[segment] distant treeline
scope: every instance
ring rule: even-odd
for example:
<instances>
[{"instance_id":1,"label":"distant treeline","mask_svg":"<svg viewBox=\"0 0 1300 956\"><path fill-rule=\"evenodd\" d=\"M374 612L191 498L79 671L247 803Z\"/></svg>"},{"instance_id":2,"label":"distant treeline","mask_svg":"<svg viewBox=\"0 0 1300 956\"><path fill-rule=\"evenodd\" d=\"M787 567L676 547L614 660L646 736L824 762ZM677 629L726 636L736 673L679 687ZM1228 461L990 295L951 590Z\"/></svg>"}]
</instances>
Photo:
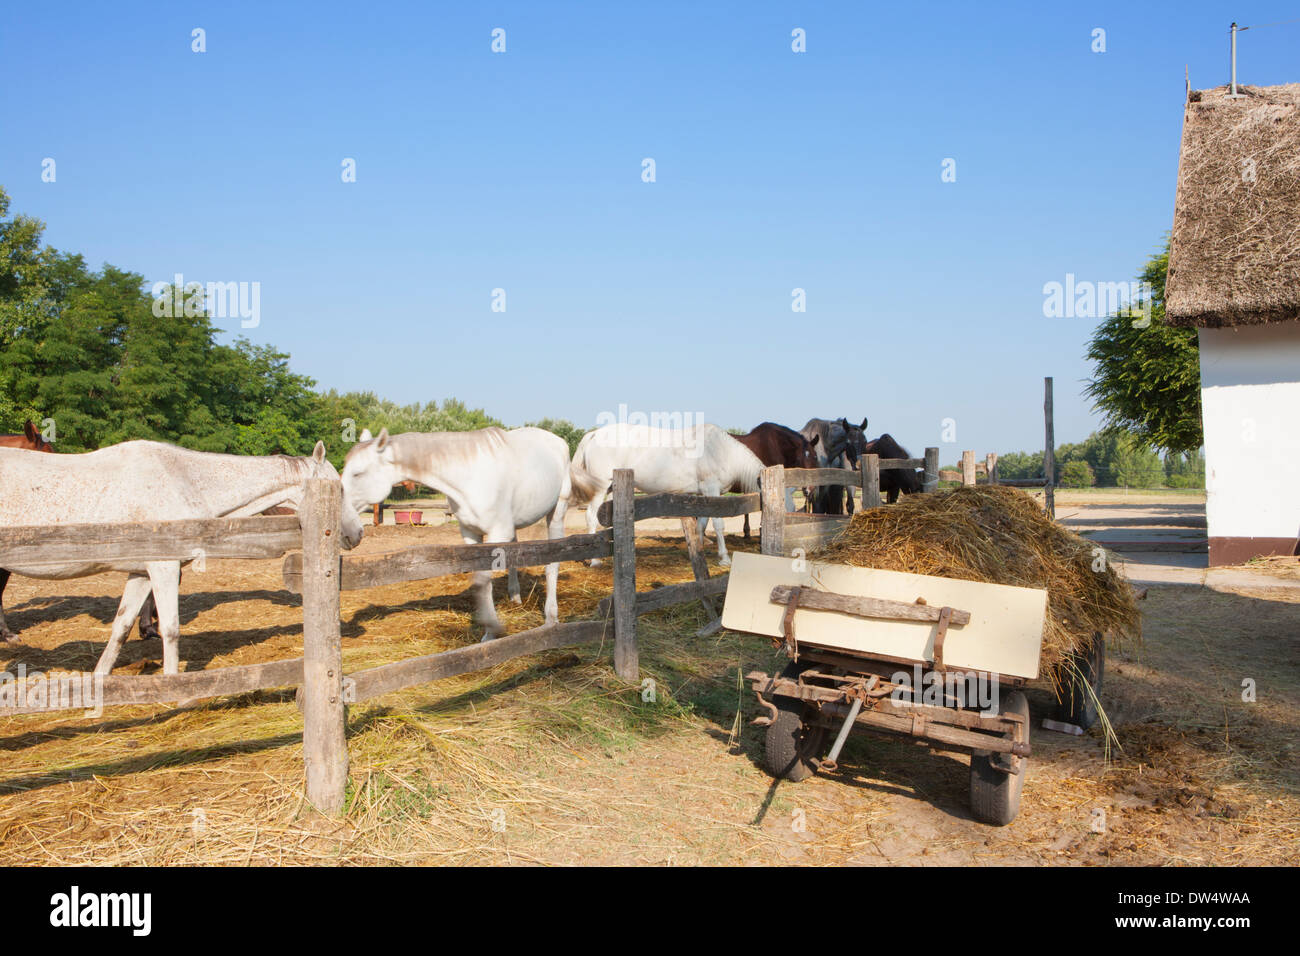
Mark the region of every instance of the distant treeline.
<instances>
[{"instance_id":1,"label":"distant treeline","mask_svg":"<svg viewBox=\"0 0 1300 956\"><path fill-rule=\"evenodd\" d=\"M457 399L401 406L368 393L317 392L313 379L290 371L288 354L241 339L228 346L215 341L219 331L205 312L186 316L186 309L156 308L142 276L107 265L95 272L80 256L42 245L43 223L26 215L9 216L10 198L0 186L0 432L18 432L29 417L49 434L60 451L85 451L132 439L162 440L205 451L247 454L305 454L322 438L336 466L361 430L464 430L502 424L481 409L470 409ZM568 422L549 419L539 423L576 445L582 431Z\"/></svg>"},{"instance_id":2,"label":"distant treeline","mask_svg":"<svg viewBox=\"0 0 1300 956\"><path fill-rule=\"evenodd\" d=\"M1181 488L1205 488L1205 461L1203 453L1159 455L1140 446L1128 432L1116 431L1093 432L1084 442L1059 446L1055 452L1055 480L1060 487L1083 488L1094 486L1150 488L1158 487ZM1040 452L1015 452L999 456L998 461L999 478L1042 477L1044 453Z\"/></svg>"}]
</instances>

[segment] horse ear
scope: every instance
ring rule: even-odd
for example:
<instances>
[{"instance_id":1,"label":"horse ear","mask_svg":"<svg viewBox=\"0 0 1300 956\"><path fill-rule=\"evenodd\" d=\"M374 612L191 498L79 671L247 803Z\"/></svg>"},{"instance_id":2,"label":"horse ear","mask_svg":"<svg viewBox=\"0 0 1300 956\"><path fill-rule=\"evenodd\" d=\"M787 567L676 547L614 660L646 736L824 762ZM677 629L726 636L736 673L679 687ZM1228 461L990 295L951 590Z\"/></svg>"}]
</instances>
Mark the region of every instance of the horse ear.
<instances>
[{"instance_id":1,"label":"horse ear","mask_svg":"<svg viewBox=\"0 0 1300 956\"><path fill-rule=\"evenodd\" d=\"M365 427L358 438L359 442L371 441L373 437L369 429Z\"/></svg>"},{"instance_id":2,"label":"horse ear","mask_svg":"<svg viewBox=\"0 0 1300 956\"><path fill-rule=\"evenodd\" d=\"M323 441L318 441L314 447L312 455L313 459L319 463L325 461L326 452L326 448Z\"/></svg>"},{"instance_id":3,"label":"horse ear","mask_svg":"<svg viewBox=\"0 0 1300 956\"><path fill-rule=\"evenodd\" d=\"M868 421L867 417L864 416L864 418L860 427L860 430L864 432L867 429Z\"/></svg>"},{"instance_id":4,"label":"horse ear","mask_svg":"<svg viewBox=\"0 0 1300 956\"><path fill-rule=\"evenodd\" d=\"M382 452L388 445L390 437L386 427L381 429L380 433L376 440L376 450Z\"/></svg>"},{"instance_id":5,"label":"horse ear","mask_svg":"<svg viewBox=\"0 0 1300 956\"><path fill-rule=\"evenodd\" d=\"M821 434L815 434L809 443L810 447L817 445L821 437Z\"/></svg>"},{"instance_id":6,"label":"horse ear","mask_svg":"<svg viewBox=\"0 0 1300 956\"><path fill-rule=\"evenodd\" d=\"M38 438L38 433L31 419L25 421L24 430L24 434L29 442L36 442Z\"/></svg>"}]
</instances>

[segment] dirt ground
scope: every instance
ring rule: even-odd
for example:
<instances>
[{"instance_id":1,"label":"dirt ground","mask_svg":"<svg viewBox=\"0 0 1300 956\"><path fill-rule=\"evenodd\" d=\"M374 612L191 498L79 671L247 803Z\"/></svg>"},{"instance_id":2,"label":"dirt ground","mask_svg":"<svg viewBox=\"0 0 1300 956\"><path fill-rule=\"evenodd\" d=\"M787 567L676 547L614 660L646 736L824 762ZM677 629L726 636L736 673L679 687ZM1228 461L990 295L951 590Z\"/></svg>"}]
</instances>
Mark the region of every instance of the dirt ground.
<instances>
[{"instance_id":1,"label":"dirt ground","mask_svg":"<svg viewBox=\"0 0 1300 956\"><path fill-rule=\"evenodd\" d=\"M1110 656L1102 698L1121 744L1108 755L1100 734L1068 737L1036 727L1053 705L1045 685L1033 688L1034 746L1020 817L1005 829L976 824L967 812L968 757L913 743L855 736L833 775L777 785L761 770L762 731L749 725L757 707L738 674L779 663L767 640L727 632L696 639L704 614L696 604L641 618L642 673L654 681L654 700L613 675L609 647L552 652L460 678L414 688L350 709L350 799L342 820L324 820L306 806L302 791L301 722L290 688L193 705L116 708L95 719L76 712L8 718L0 729L0 864L592 863L711 864L1295 864L1300 861L1300 607L1294 590L1221 591L1182 586L1152 588L1144 607L1144 644ZM279 561L210 562L206 571L187 570L182 585L182 659L190 669L286 658L301 654L301 607L280 585ZM343 594L344 665L350 670L471 643L469 575ZM120 592L121 574L61 582L14 578L5 596L9 622L23 642L0 648L4 669L89 669L102 649ZM638 540L638 588L690 579L681 538L667 534ZM569 564L560 569L561 618L587 617L610 588L610 571ZM542 624L539 570L523 574L524 604L509 604L503 574L496 581L497 605L511 632ZM389 550L419 541L457 540L453 527L367 529L361 552ZM131 638L116 673L155 673L161 645ZM1254 702L1243 701L1243 681L1253 682Z\"/></svg>"}]
</instances>

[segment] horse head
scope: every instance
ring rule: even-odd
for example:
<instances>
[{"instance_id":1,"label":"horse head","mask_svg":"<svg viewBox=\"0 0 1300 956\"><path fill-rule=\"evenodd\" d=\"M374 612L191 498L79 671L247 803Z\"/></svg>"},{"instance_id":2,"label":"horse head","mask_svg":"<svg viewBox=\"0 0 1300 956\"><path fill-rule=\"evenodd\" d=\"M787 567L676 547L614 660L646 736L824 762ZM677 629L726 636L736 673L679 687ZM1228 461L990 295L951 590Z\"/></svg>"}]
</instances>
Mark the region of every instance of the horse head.
<instances>
[{"instance_id":1,"label":"horse head","mask_svg":"<svg viewBox=\"0 0 1300 956\"><path fill-rule=\"evenodd\" d=\"M335 481L340 479L339 473L326 457L326 447L322 441L318 441L309 457L292 459L304 466L305 478L325 479ZM346 491L344 494L340 518L341 545L345 549L351 550L361 541L363 530L357 512L347 507ZM296 510L301 510L304 486L299 485L290 491L284 501ZM303 471L299 471L298 475L303 475Z\"/></svg>"},{"instance_id":2,"label":"horse head","mask_svg":"<svg viewBox=\"0 0 1300 956\"><path fill-rule=\"evenodd\" d=\"M22 436L27 444L27 448L31 450L52 453L54 450L52 444L44 439L31 420L27 419L24 425Z\"/></svg>"},{"instance_id":3,"label":"horse head","mask_svg":"<svg viewBox=\"0 0 1300 956\"><path fill-rule=\"evenodd\" d=\"M344 504L344 512L354 516L362 509L384 500L402 477L398 470L390 437L387 428L383 428L376 438L359 441L346 455L342 477Z\"/></svg>"},{"instance_id":4,"label":"horse head","mask_svg":"<svg viewBox=\"0 0 1300 956\"><path fill-rule=\"evenodd\" d=\"M805 468L816 468L820 467L820 463L816 447L820 442L821 435L814 435L811 440L804 439L799 449L799 463L798 467Z\"/></svg>"}]
</instances>

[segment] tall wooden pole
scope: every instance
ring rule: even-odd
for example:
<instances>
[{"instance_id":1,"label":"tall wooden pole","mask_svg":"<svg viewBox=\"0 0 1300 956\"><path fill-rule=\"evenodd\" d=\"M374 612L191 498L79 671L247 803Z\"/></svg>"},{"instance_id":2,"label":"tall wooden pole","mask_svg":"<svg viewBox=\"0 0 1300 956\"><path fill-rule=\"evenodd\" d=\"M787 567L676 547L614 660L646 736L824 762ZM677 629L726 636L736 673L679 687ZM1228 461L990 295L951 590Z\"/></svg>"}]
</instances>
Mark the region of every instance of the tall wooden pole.
<instances>
[{"instance_id":1,"label":"tall wooden pole","mask_svg":"<svg viewBox=\"0 0 1300 956\"><path fill-rule=\"evenodd\" d=\"M612 520L613 542L613 597L615 632L614 661L615 672L624 680L635 684L639 679L639 658L636 637L636 588L634 474L631 469L616 469L613 473L613 499Z\"/></svg>"},{"instance_id":2,"label":"tall wooden pole","mask_svg":"<svg viewBox=\"0 0 1300 956\"><path fill-rule=\"evenodd\" d=\"M976 483L975 452L972 450L966 450L962 452L961 467L962 482L963 486L974 486Z\"/></svg>"},{"instance_id":3,"label":"tall wooden pole","mask_svg":"<svg viewBox=\"0 0 1300 956\"><path fill-rule=\"evenodd\" d=\"M765 555L784 555L785 505L785 491L784 468L781 464L763 468L760 481L761 520L760 537L761 553Z\"/></svg>"},{"instance_id":4,"label":"tall wooden pole","mask_svg":"<svg viewBox=\"0 0 1300 956\"><path fill-rule=\"evenodd\" d=\"M925 461L922 492L931 493L937 490L939 479L939 449L935 447L926 447L924 458Z\"/></svg>"},{"instance_id":5,"label":"tall wooden pole","mask_svg":"<svg viewBox=\"0 0 1300 956\"><path fill-rule=\"evenodd\" d=\"M1054 498L1055 465L1054 446L1053 377L1046 377L1044 399L1045 433L1044 471L1045 485L1045 506L1048 516L1054 519L1055 515Z\"/></svg>"},{"instance_id":6,"label":"tall wooden pole","mask_svg":"<svg viewBox=\"0 0 1300 956\"><path fill-rule=\"evenodd\" d=\"M869 454L864 457L861 464L862 486L862 505L863 509L878 507L882 504L880 492L880 476L879 455Z\"/></svg>"},{"instance_id":7,"label":"tall wooden pole","mask_svg":"<svg viewBox=\"0 0 1300 956\"><path fill-rule=\"evenodd\" d=\"M306 482L306 489L299 515L303 538L303 570L302 581L304 652L302 709L304 717L303 743L307 800L322 813L337 814L343 809L348 764L341 652L339 571L340 567L339 523L341 508L341 482L330 479L311 479Z\"/></svg>"}]
</instances>

